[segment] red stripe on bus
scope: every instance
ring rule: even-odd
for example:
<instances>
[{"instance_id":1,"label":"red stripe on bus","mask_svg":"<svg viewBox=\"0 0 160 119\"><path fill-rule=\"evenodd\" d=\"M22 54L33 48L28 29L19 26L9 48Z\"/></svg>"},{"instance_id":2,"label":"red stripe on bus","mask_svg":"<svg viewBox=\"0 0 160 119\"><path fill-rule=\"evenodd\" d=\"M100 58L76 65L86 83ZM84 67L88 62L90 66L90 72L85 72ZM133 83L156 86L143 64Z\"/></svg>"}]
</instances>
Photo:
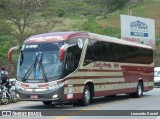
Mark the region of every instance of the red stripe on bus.
<instances>
[{"instance_id":1,"label":"red stripe on bus","mask_svg":"<svg viewBox=\"0 0 160 119\"><path fill-rule=\"evenodd\" d=\"M101 70L89 69L79 69L78 72L122 72L122 70Z\"/></svg>"},{"instance_id":2,"label":"red stripe on bus","mask_svg":"<svg viewBox=\"0 0 160 119\"><path fill-rule=\"evenodd\" d=\"M99 91L95 92L95 97L102 96L106 96L120 94L129 93L136 92L136 88L125 88L123 89L111 90Z\"/></svg>"},{"instance_id":3,"label":"red stripe on bus","mask_svg":"<svg viewBox=\"0 0 160 119\"><path fill-rule=\"evenodd\" d=\"M73 77L69 77L64 79L60 81L57 82L62 83L68 80L77 79L95 79L108 78L125 78L122 76L77 76Z\"/></svg>"},{"instance_id":4,"label":"red stripe on bus","mask_svg":"<svg viewBox=\"0 0 160 119\"><path fill-rule=\"evenodd\" d=\"M99 80L97 79L108 78L114 78L112 79L113 81L115 77L115 79L118 78L124 78L124 76L75 76L73 77L68 77L63 79L59 81L56 82L61 83L62 83L68 80L77 79L96 79Z\"/></svg>"},{"instance_id":5,"label":"red stripe on bus","mask_svg":"<svg viewBox=\"0 0 160 119\"><path fill-rule=\"evenodd\" d=\"M130 66L122 65L121 68L128 71L139 71L148 72L146 73L150 72L154 72L154 67L138 66Z\"/></svg>"},{"instance_id":6,"label":"red stripe on bus","mask_svg":"<svg viewBox=\"0 0 160 119\"><path fill-rule=\"evenodd\" d=\"M105 82L103 83L93 83L93 85L104 85L109 84L107 85L114 84L126 84L127 82ZM85 86L87 84L67 84L63 86L65 87L69 87L69 85L73 85L73 87ZM136 82L131 82L134 83ZM130 82L128 82L128 83L129 83Z\"/></svg>"},{"instance_id":7,"label":"red stripe on bus","mask_svg":"<svg viewBox=\"0 0 160 119\"><path fill-rule=\"evenodd\" d=\"M124 65L120 67L124 70L123 75L126 82L129 81L133 82L131 81L137 81L137 83L140 78L141 80L142 78L143 82L147 82L150 81L148 82L153 82L154 76L154 71L153 67L138 66L126 66Z\"/></svg>"},{"instance_id":8,"label":"red stripe on bus","mask_svg":"<svg viewBox=\"0 0 160 119\"><path fill-rule=\"evenodd\" d=\"M107 78L125 78L122 76L77 76L73 77L66 78L69 79L94 79Z\"/></svg>"}]
</instances>

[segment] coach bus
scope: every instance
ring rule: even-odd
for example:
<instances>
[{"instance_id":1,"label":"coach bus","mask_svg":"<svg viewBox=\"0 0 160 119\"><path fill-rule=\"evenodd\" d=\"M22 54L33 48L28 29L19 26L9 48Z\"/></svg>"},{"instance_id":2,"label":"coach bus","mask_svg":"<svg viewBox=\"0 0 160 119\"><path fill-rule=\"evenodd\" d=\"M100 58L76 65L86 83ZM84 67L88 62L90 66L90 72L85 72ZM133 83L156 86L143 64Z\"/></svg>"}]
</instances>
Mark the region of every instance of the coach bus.
<instances>
[{"instance_id":1,"label":"coach bus","mask_svg":"<svg viewBox=\"0 0 160 119\"><path fill-rule=\"evenodd\" d=\"M16 87L17 96L22 100L29 101L42 101L45 105L49 105L53 102L63 102L76 100L80 101L82 105L88 105L92 102L94 97L115 95L120 94L128 94L135 97L139 97L143 96L143 92L148 91L153 89L154 81L154 73L153 50L148 46L142 45L112 37L97 34L93 33L84 32L80 32L58 32L41 34L32 36L25 40L23 45L20 49L20 53L17 66ZM11 59L12 52L18 47L14 47L9 50L8 55L8 60L12 60Z\"/></svg>"}]
</instances>

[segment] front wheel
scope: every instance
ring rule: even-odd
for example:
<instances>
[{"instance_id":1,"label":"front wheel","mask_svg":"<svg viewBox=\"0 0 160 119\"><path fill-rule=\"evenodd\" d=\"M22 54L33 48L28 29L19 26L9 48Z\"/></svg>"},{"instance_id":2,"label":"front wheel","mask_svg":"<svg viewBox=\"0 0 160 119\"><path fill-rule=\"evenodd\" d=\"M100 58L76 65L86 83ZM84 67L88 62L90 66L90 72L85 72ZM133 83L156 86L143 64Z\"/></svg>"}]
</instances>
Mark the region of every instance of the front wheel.
<instances>
[{"instance_id":1,"label":"front wheel","mask_svg":"<svg viewBox=\"0 0 160 119\"><path fill-rule=\"evenodd\" d=\"M83 95L83 97L80 101L83 106L86 106L90 104L91 100L91 93L90 89L88 85L87 84L84 88Z\"/></svg>"}]
</instances>

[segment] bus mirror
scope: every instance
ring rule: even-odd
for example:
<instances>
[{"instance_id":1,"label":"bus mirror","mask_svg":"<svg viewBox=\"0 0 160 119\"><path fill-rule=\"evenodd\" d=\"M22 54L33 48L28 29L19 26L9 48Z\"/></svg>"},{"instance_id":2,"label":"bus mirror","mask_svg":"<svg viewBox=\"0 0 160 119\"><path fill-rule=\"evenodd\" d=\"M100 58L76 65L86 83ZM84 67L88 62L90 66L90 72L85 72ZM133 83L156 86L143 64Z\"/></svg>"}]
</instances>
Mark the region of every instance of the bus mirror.
<instances>
[{"instance_id":1,"label":"bus mirror","mask_svg":"<svg viewBox=\"0 0 160 119\"><path fill-rule=\"evenodd\" d=\"M15 50L19 49L19 46L15 46L17 47L13 47L9 49L8 54L8 61L11 61L12 56L12 52Z\"/></svg>"},{"instance_id":2,"label":"bus mirror","mask_svg":"<svg viewBox=\"0 0 160 119\"><path fill-rule=\"evenodd\" d=\"M65 55L65 53L66 49L70 46L67 44L65 44L60 48L59 53L59 60L63 60Z\"/></svg>"}]
</instances>

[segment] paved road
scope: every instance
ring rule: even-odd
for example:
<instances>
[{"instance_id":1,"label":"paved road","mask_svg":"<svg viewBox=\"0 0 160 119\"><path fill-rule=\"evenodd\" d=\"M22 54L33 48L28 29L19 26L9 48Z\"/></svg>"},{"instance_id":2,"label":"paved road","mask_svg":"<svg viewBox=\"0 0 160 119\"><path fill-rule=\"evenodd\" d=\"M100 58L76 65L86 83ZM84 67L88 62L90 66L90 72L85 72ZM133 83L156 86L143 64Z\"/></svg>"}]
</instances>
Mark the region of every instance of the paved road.
<instances>
[{"instance_id":1,"label":"paved road","mask_svg":"<svg viewBox=\"0 0 160 119\"><path fill-rule=\"evenodd\" d=\"M141 98L130 98L129 96L125 95L119 95L115 97L106 97L96 98L92 104L86 107L80 106L78 102L59 104L60 103L55 103L51 105L47 106L44 105L40 102L33 102L29 101L14 103L6 105L2 105L0 106L0 110L36 110L34 111L40 110L44 110L47 112L45 113L53 112L54 114L58 113L60 116L35 117L32 119L70 119L85 118L79 115L90 115L85 117L92 119L94 119L100 118L107 119L160 119L160 117L156 116L156 112L154 116L119 116L122 114L124 115L125 113L128 114L128 110L142 110L142 112L145 110L160 110L160 88L156 87L155 86L154 90L147 92L145 92L143 97ZM107 115L107 113L109 113L114 115L116 116L100 116L98 117L94 115ZM8 117L2 117L5 119L12 119L14 118ZM22 117L16 117L17 119L21 119ZM28 117L24 117L22 118L24 119L28 119ZM114 110L112 111L110 113L110 110ZM67 115L72 115L70 116L65 116ZM61 115L65 114L62 117ZM130 115L131 111L129 111ZM122 111L125 110L127 111Z\"/></svg>"}]
</instances>

